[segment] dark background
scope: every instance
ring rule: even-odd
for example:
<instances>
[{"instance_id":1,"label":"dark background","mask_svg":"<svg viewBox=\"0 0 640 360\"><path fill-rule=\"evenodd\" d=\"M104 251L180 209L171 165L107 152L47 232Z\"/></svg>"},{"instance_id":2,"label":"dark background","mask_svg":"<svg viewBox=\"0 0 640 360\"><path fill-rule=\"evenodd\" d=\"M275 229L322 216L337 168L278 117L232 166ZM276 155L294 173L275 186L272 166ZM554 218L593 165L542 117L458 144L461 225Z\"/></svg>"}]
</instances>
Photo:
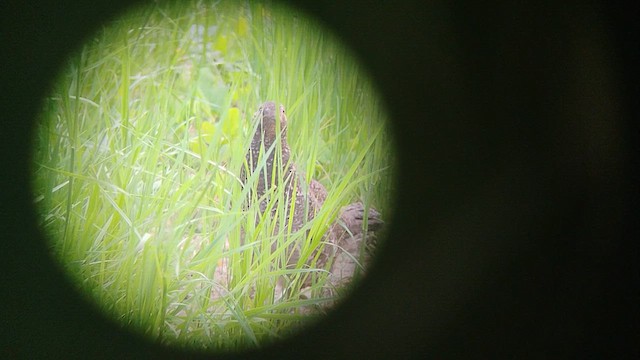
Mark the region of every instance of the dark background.
<instances>
[{"instance_id":1,"label":"dark background","mask_svg":"<svg viewBox=\"0 0 640 360\"><path fill-rule=\"evenodd\" d=\"M617 3L530 1L484 4L468 1L404 1L375 4L365 2L297 1L303 8L318 16L351 45L374 76L390 112L399 155L397 206L383 253L367 280L353 297L318 326L260 353L243 354L243 358L366 359L528 357L638 357L638 284L636 207L638 203L638 178L633 171L638 162L638 83L629 70L638 65L637 13ZM114 16L128 4L118 0L63 0L46 2L10 0L0 4L2 46L1 50L0 225L1 247L0 358L182 358L187 356L149 344L104 319L76 294L49 257L44 240L36 228L28 185L32 122L49 85L68 53L88 38L101 22Z\"/></svg>"}]
</instances>

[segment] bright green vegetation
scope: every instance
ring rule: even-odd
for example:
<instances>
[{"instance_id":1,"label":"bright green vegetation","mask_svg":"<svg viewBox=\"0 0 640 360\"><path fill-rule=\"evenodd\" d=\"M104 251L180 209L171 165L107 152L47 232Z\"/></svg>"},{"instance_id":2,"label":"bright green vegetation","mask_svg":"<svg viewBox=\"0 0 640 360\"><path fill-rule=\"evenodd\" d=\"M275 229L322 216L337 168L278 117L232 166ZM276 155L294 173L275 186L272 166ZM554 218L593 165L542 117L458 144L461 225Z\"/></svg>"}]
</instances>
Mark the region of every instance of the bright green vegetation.
<instances>
[{"instance_id":1,"label":"bright green vegetation","mask_svg":"<svg viewBox=\"0 0 640 360\"><path fill-rule=\"evenodd\" d=\"M392 156L389 136L385 130L385 113L366 76L342 46L306 18L281 13L270 5L236 3L239 7L216 7L208 3L184 3L184 7L158 6L127 15L89 37L85 45L74 54L45 101L40 124L36 132L34 159L34 198L41 212L41 226L50 235L52 251L79 286L110 316L157 341L207 349L238 349L258 346L288 334L309 318L302 310L328 301L319 294L326 272L300 263L297 269L282 271L284 244L272 253L270 242L307 241L306 232L269 238L265 233L277 219L266 219L256 226L253 220L257 208L243 209L244 192L238 177L255 125L251 118L262 102L272 100L285 105L289 122L289 141L297 168L324 184L330 195L317 219L308 226L311 234L321 235L343 205L360 200L374 206L387 218L391 192ZM300 297L303 277L314 276L311 298ZM313 236L314 241L302 248L306 253L322 245L322 236Z\"/></svg>"}]
</instances>

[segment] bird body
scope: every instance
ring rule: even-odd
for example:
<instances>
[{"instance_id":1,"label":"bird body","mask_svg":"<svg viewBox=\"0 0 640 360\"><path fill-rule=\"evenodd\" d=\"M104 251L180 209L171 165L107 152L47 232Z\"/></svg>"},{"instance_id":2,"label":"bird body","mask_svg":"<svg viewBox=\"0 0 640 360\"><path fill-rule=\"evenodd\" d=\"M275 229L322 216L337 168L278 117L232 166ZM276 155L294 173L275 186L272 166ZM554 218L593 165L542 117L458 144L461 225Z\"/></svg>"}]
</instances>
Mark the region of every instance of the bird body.
<instances>
[{"instance_id":1,"label":"bird body","mask_svg":"<svg viewBox=\"0 0 640 360\"><path fill-rule=\"evenodd\" d=\"M287 119L284 108L281 104L277 109L275 102L264 102L253 117L258 123L249 148L246 154L246 163L241 170L240 177L245 186L251 186L249 193L249 204L255 201L259 201L260 216L270 215L276 216L279 199L284 199L287 233L298 231L319 212L328 195L324 186L314 179L307 185L302 177L291 160L291 151L287 142ZM370 235L362 233L363 220L365 216L365 206L358 202L341 208L337 221L330 225L324 236L324 246L319 254L314 253L309 259L316 258L315 267L323 268L329 259L336 255L337 249L355 253L360 247L360 243ZM379 213L374 209L368 209L368 233L376 232L382 224ZM300 254L300 244L292 244L288 250L290 254L288 264L292 265L298 262ZM279 228L276 224L274 232L278 232ZM284 191L280 195L277 191Z\"/></svg>"},{"instance_id":2,"label":"bird body","mask_svg":"<svg viewBox=\"0 0 640 360\"><path fill-rule=\"evenodd\" d=\"M264 213L270 205L272 213L277 207L277 202L270 204L271 196L276 195L276 191L280 185L284 191L285 209L287 211L286 224L293 215L290 232L299 230L309 220L313 218L319 206L315 200L310 194L309 187L305 185L290 157L290 148L287 142L287 118L282 104L277 111L274 102L265 102L254 115L258 124L246 156L247 169L242 168L240 178L246 185L250 174L258 177L254 191L249 191L252 199L260 202L260 212ZM289 214L292 200L295 201L293 214Z\"/></svg>"}]
</instances>

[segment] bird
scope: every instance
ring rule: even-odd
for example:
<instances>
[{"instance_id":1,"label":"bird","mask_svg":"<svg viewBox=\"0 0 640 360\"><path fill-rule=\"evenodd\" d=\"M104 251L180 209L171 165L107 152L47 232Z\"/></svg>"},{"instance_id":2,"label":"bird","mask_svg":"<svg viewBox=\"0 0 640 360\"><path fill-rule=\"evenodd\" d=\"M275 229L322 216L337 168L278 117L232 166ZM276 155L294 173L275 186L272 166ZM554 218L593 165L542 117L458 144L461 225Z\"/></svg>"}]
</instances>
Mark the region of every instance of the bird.
<instances>
[{"instance_id":1,"label":"bird","mask_svg":"<svg viewBox=\"0 0 640 360\"><path fill-rule=\"evenodd\" d=\"M314 178L307 185L304 181L305 177L292 161L291 151L287 139L288 121L283 104L277 107L275 102L267 101L261 105L255 113L253 118L257 125L245 157L246 161L240 172L240 179L244 186L249 186L249 179L257 176L256 182L248 190L247 208L254 200L259 202L260 217L269 210L274 217L277 207L277 201L270 203L277 190L283 191L284 208L289 210L293 204L293 213L286 211L285 218L286 230L293 232L301 229L319 213L328 195L326 188ZM323 239L325 244L320 254L313 254L307 262L316 257L315 267L323 268L330 259L337 259L331 265L329 278L333 285L340 285L349 281L355 271L356 263L360 257L361 246L365 246L365 265L369 262L375 247L376 236L384 223L379 212L370 206L367 210L362 202L356 202L341 208L335 221L329 225ZM289 250L288 265L296 264L300 257L299 244L292 244ZM363 231L365 217L367 220L367 232ZM279 231L276 224L274 232ZM256 224L261 219L256 218Z\"/></svg>"},{"instance_id":2,"label":"bird","mask_svg":"<svg viewBox=\"0 0 640 360\"><path fill-rule=\"evenodd\" d=\"M334 241L338 245L333 255L333 259L329 273L328 282L331 286L329 293L334 289L348 285L358 272L366 269L371 263L375 254L379 234L383 229L384 223L379 212L373 208L366 209L362 202L356 202L341 208L337 221L331 225L329 232ZM368 213L367 220L367 229L364 228L365 213Z\"/></svg>"},{"instance_id":3,"label":"bird","mask_svg":"<svg viewBox=\"0 0 640 360\"><path fill-rule=\"evenodd\" d=\"M254 114L254 119L258 123L249 148L245 157L247 166L241 168L240 179L246 185L250 174L258 172L256 190L249 192L251 198L260 200L260 212L264 213L269 205L270 196L278 186L282 186L286 204L285 209L290 209L290 202L295 201L293 220L290 231L297 231L309 220L314 217L320 206L318 197L323 190L326 198L326 191L322 185L314 181L310 186L311 191L304 191L304 182L295 166L291 161L291 151L287 141L287 119L284 108L281 104L277 110L274 102L264 102ZM287 224L289 219L291 214L287 214ZM276 206L272 206L272 210L276 211ZM261 163L262 157L267 157ZM263 166L259 165L263 162Z\"/></svg>"}]
</instances>

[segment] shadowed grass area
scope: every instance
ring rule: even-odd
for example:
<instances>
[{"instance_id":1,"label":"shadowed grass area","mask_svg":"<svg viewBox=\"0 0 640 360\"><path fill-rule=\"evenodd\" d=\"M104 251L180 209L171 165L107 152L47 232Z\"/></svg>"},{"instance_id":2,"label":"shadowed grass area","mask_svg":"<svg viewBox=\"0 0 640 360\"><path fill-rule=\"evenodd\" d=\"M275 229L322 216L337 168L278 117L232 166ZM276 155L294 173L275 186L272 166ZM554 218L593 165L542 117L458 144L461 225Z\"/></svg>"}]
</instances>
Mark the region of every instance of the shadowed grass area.
<instances>
[{"instance_id":1,"label":"shadowed grass area","mask_svg":"<svg viewBox=\"0 0 640 360\"><path fill-rule=\"evenodd\" d=\"M323 243L322 235L344 205L356 200L375 207L387 218L391 199L393 155L380 101L366 76L344 47L309 19L280 11L271 4L237 2L235 6L186 1L181 8L163 5L143 9L108 24L71 57L43 106L41 121L36 132L34 159L34 198L41 212L41 226L50 235L52 251L76 282L108 315L157 341L209 349L237 349L255 347L289 334L311 317L302 310L334 300L321 296L326 271L300 261L295 268L285 268L287 244L299 241L304 259ZM286 106L293 161L307 179L315 178L327 188L329 196L317 218L295 234L285 234L284 226L273 236L273 225L285 218L264 216L258 224L254 220L260 211L254 204L246 210L243 204L255 179L243 188L238 177L256 124L251 119L260 104L269 99ZM304 277L313 276L312 296L301 296Z\"/></svg>"}]
</instances>

